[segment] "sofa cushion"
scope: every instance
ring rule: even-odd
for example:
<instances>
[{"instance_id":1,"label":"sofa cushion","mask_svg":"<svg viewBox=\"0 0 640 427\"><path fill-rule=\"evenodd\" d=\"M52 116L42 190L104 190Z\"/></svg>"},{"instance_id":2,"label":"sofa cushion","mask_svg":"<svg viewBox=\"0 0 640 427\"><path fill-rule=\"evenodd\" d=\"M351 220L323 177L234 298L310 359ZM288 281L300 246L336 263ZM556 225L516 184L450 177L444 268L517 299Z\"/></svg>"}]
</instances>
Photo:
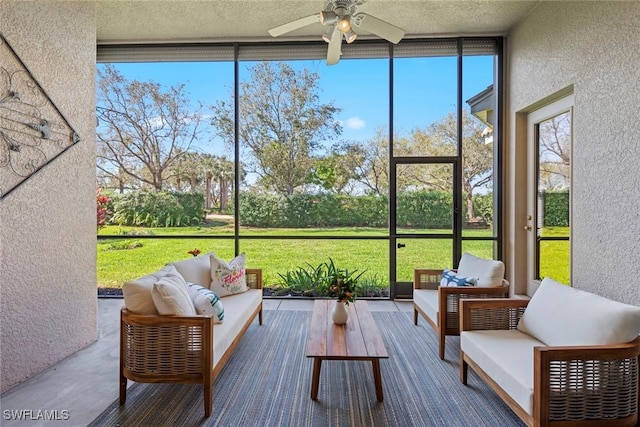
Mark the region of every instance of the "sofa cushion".
<instances>
[{"instance_id":1,"label":"sofa cushion","mask_svg":"<svg viewBox=\"0 0 640 427\"><path fill-rule=\"evenodd\" d=\"M477 283L477 278L474 277L464 276L450 270L447 269L443 270L440 286L448 287L465 286L475 286Z\"/></svg>"},{"instance_id":2,"label":"sofa cushion","mask_svg":"<svg viewBox=\"0 0 640 427\"><path fill-rule=\"evenodd\" d=\"M188 288L191 299L195 307L197 314L204 315L212 315L214 323L222 323L224 319L224 309L223 304L218 295L213 291L200 285L188 282Z\"/></svg>"},{"instance_id":3,"label":"sofa cushion","mask_svg":"<svg viewBox=\"0 0 640 427\"><path fill-rule=\"evenodd\" d=\"M170 263L169 265L173 265L186 281L197 284L208 288L210 281L210 263L209 256L213 254L213 251L205 254L183 260Z\"/></svg>"},{"instance_id":4,"label":"sofa cushion","mask_svg":"<svg viewBox=\"0 0 640 427\"><path fill-rule=\"evenodd\" d=\"M134 314L149 315L159 315L152 298L152 293L153 285L162 277L171 272L176 272L175 266L168 265L155 272L127 282L123 284L123 292L125 307Z\"/></svg>"},{"instance_id":5,"label":"sofa cushion","mask_svg":"<svg viewBox=\"0 0 640 427\"><path fill-rule=\"evenodd\" d=\"M213 366L217 365L224 354L238 336L251 317L252 313L259 307L262 301L262 289L251 289L246 292L228 296L223 299L225 310L225 320L222 324L215 324L213 336L214 340L213 347Z\"/></svg>"},{"instance_id":6,"label":"sofa cushion","mask_svg":"<svg viewBox=\"0 0 640 427\"><path fill-rule=\"evenodd\" d=\"M472 360L530 415L533 411L534 361L534 347L544 345L528 335L515 330L487 330L485 331L462 331L460 339L461 351L468 355Z\"/></svg>"},{"instance_id":7,"label":"sofa cushion","mask_svg":"<svg viewBox=\"0 0 640 427\"><path fill-rule=\"evenodd\" d=\"M549 278L544 278L536 292L531 299L523 315L518 324L518 330L528 334L550 346L605 345L619 344L629 342L638 337L640 333L640 307L625 304L608 299L598 295L563 285Z\"/></svg>"},{"instance_id":8,"label":"sofa cushion","mask_svg":"<svg viewBox=\"0 0 640 427\"><path fill-rule=\"evenodd\" d=\"M209 288L215 292L221 297L245 292L249 289L246 281L245 254L242 253L228 263L220 259L213 254L209 255L210 261L210 284Z\"/></svg>"},{"instance_id":9,"label":"sofa cushion","mask_svg":"<svg viewBox=\"0 0 640 427\"><path fill-rule=\"evenodd\" d=\"M413 298L414 304L418 306L422 310L423 310L427 317L433 321L437 326L438 310L438 290L420 289L414 289Z\"/></svg>"},{"instance_id":10,"label":"sofa cushion","mask_svg":"<svg viewBox=\"0 0 640 427\"><path fill-rule=\"evenodd\" d=\"M196 315L195 307L190 297L186 283L180 274L177 272L171 272L160 278L154 285L151 293L153 301L160 315L168 315L191 316Z\"/></svg>"},{"instance_id":11,"label":"sofa cushion","mask_svg":"<svg viewBox=\"0 0 640 427\"><path fill-rule=\"evenodd\" d=\"M482 287L497 287L502 285L504 276L505 268L504 263L501 261L480 258L466 252L462 256L457 271L459 275L477 278L477 286Z\"/></svg>"}]
</instances>

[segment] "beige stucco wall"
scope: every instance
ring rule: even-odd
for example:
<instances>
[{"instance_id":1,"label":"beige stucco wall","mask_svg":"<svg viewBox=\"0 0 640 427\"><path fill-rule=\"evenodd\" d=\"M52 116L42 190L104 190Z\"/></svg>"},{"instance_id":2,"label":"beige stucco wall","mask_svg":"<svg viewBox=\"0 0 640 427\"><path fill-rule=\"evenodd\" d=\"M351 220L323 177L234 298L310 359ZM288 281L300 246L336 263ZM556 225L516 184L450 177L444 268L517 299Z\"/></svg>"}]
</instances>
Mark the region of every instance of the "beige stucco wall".
<instances>
[{"instance_id":1,"label":"beige stucco wall","mask_svg":"<svg viewBox=\"0 0 640 427\"><path fill-rule=\"evenodd\" d=\"M640 189L640 1L616 2L541 2L530 15L509 34L506 84L508 88L508 152L509 166L506 171L509 189L506 207L511 210L505 252L511 267L510 278L520 293L526 288L525 195L521 190L526 184L522 172L526 170L526 140L516 137L516 113L527 109L538 101L573 85L575 97L572 161L572 286L635 305L640 305Z\"/></svg>"},{"instance_id":2,"label":"beige stucco wall","mask_svg":"<svg viewBox=\"0 0 640 427\"><path fill-rule=\"evenodd\" d=\"M69 1L13 1L1 0L0 5L0 31L82 140L0 202L0 311L1 387L3 391L84 347L97 338L95 194L95 10L93 2Z\"/></svg>"}]
</instances>

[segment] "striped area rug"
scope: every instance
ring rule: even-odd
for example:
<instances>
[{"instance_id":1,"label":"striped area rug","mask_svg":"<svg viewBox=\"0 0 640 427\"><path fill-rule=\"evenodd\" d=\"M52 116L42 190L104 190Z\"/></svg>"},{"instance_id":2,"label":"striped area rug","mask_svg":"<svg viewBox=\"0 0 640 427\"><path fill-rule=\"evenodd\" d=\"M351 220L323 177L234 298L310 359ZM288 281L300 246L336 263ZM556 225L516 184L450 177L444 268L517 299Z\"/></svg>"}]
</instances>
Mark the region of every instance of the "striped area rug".
<instances>
[{"instance_id":1,"label":"striped area rug","mask_svg":"<svg viewBox=\"0 0 640 427\"><path fill-rule=\"evenodd\" d=\"M323 361L317 402L310 399L312 360L305 357L307 332L311 316L310 311L264 311L264 325L252 324L230 360L215 381L213 389L213 414L208 418L204 417L202 386L197 385L135 384L129 388L126 405L120 407L117 401L89 425L94 426L387 426L520 426L524 425L500 399L470 370L467 387L459 382L458 337L447 338L447 361L441 361L437 355L437 342L434 332L421 320L419 326L412 325L412 313L392 312L372 312L383 336L390 358L381 360L384 402L377 402L370 361Z\"/></svg>"}]
</instances>

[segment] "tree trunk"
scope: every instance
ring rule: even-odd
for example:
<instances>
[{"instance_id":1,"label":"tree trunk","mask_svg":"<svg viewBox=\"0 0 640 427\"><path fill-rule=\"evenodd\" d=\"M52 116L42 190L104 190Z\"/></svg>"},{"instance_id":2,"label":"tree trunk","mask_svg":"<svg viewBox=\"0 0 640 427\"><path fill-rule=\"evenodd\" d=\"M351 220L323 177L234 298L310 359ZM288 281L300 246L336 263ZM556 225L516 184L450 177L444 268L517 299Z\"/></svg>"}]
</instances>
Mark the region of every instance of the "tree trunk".
<instances>
[{"instance_id":1,"label":"tree trunk","mask_svg":"<svg viewBox=\"0 0 640 427\"><path fill-rule=\"evenodd\" d=\"M228 188L227 181L223 178L224 179L220 179L220 185L219 183L220 193L219 197L220 199L220 211L226 211L228 207L228 196L227 198Z\"/></svg>"},{"instance_id":2,"label":"tree trunk","mask_svg":"<svg viewBox=\"0 0 640 427\"><path fill-rule=\"evenodd\" d=\"M472 221L475 217L475 213L473 203L473 198L470 192L469 192L466 197L467 213L467 221Z\"/></svg>"},{"instance_id":3,"label":"tree trunk","mask_svg":"<svg viewBox=\"0 0 640 427\"><path fill-rule=\"evenodd\" d=\"M205 185L205 208L210 210L211 206L211 185L212 177L209 175L207 175Z\"/></svg>"}]
</instances>

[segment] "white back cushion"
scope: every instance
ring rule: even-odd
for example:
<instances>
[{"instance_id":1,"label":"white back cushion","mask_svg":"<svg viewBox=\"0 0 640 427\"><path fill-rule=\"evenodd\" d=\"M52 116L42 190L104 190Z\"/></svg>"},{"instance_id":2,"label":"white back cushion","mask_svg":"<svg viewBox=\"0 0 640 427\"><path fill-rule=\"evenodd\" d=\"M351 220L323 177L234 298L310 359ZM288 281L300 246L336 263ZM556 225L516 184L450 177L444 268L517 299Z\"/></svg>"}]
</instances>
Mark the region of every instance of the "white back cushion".
<instances>
[{"instance_id":1,"label":"white back cushion","mask_svg":"<svg viewBox=\"0 0 640 427\"><path fill-rule=\"evenodd\" d=\"M175 266L168 265L155 272L125 283L124 282L123 289L124 302L127 309L133 313L145 315L155 315L159 314L152 298L152 291L154 283L167 274L176 272Z\"/></svg>"},{"instance_id":2,"label":"white back cushion","mask_svg":"<svg viewBox=\"0 0 640 427\"><path fill-rule=\"evenodd\" d=\"M209 256L213 254L213 252L209 252L209 253L190 258L183 260L170 263L181 274L185 281L201 285L201 286L208 287L210 282L210 263Z\"/></svg>"},{"instance_id":3,"label":"white back cushion","mask_svg":"<svg viewBox=\"0 0 640 427\"><path fill-rule=\"evenodd\" d=\"M518 330L528 334L550 346L567 345L609 345L630 342L640 334L640 307L620 303L600 296L563 285L549 278L545 278L536 292L531 299L518 325Z\"/></svg>"},{"instance_id":4,"label":"white back cushion","mask_svg":"<svg viewBox=\"0 0 640 427\"><path fill-rule=\"evenodd\" d=\"M472 277L477 279L477 286L482 287L494 287L501 286L504 276L505 267L503 261L485 259L477 257L469 253L465 252L462 256L457 271L457 273L463 276Z\"/></svg>"}]
</instances>

